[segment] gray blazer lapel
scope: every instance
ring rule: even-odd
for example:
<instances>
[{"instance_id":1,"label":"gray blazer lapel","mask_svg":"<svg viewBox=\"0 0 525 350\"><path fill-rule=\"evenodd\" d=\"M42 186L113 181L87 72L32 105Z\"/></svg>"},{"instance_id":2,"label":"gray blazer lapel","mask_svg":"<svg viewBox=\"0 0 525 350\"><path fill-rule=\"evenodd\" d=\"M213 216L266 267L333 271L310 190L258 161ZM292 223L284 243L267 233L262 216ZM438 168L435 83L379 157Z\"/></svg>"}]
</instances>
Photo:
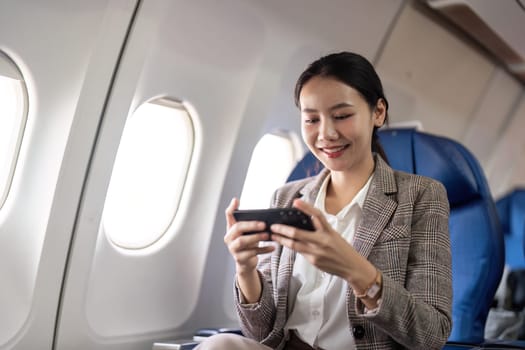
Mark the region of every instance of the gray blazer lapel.
<instances>
[{"instance_id":1,"label":"gray blazer lapel","mask_svg":"<svg viewBox=\"0 0 525 350\"><path fill-rule=\"evenodd\" d=\"M329 170L323 169L314 179L314 180L305 185L299 192L301 196L300 198L304 201L312 205L314 205L316 199L322 184L325 179L329 174ZM291 205L293 203L290 203L290 207Z\"/></svg>"},{"instance_id":2,"label":"gray blazer lapel","mask_svg":"<svg viewBox=\"0 0 525 350\"><path fill-rule=\"evenodd\" d=\"M397 206L397 202L392 199L388 194L397 193L397 187L395 182L394 173L379 156L375 156L375 173L363 206L363 212L362 221L357 230L354 237L353 244L354 248L362 255L366 258L370 253L377 239L389 221Z\"/></svg>"}]
</instances>

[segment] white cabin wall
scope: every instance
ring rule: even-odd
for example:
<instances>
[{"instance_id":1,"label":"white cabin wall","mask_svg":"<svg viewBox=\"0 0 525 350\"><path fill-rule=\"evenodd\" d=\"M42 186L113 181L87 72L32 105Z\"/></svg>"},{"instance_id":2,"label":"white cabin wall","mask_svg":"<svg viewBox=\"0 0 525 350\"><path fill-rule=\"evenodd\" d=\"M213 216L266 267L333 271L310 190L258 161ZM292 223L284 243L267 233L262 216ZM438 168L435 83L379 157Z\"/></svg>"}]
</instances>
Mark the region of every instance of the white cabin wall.
<instances>
[{"instance_id":1,"label":"white cabin wall","mask_svg":"<svg viewBox=\"0 0 525 350\"><path fill-rule=\"evenodd\" d=\"M10 193L0 213L0 280L2 285L0 299L0 349L51 349L65 266L84 175L95 134L96 128L119 52L135 2L126 0L78 2L51 0L45 2L17 0L0 2L0 49L11 57L20 68L27 84L29 99L28 119ZM80 138L81 145L74 154L66 150L72 129L86 122ZM95 117L85 121L85 114L75 119L79 101L86 103L84 111ZM73 177L66 176L67 168L75 173Z\"/></svg>"},{"instance_id":2,"label":"white cabin wall","mask_svg":"<svg viewBox=\"0 0 525 350\"><path fill-rule=\"evenodd\" d=\"M386 94L390 104L390 119L392 123L418 120L422 123L424 131L449 137L462 143L478 158L488 178L492 193L496 197L518 185L525 185L525 177L512 160L521 159L521 141L516 129L521 111L515 107L523 93L523 84L510 74L497 60L446 20L419 1L413 0L405 6L379 59L376 66L384 84Z\"/></svg>"},{"instance_id":3,"label":"white cabin wall","mask_svg":"<svg viewBox=\"0 0 525 350\"><path fill-rule=\"evenodd\" d=\"M524 135L525 127L525 94L522 92L520 100L515 104L515 108L509 116L505 124L500 137L495 144L493 152L487 166L489 176L488 179L495 198L500 198L508 192L517 187L525 187L525 150L525 139Z\"/></svg>"},{"instance_id":4,"label":"white cabin wall","mask_svg":"<svg viewBox=\"0 0 525 350\"><path fill-rule=\"evenodd\" d=\"M521 96L523 88L520 83L505 70L497 66L493 75L483 94L480 97L477 106L471 116L468 127L462 139L464 143L477 157L490 180L492 170L489 166L489 161L496 155L495 146L504 136L503 132L509 119L515 111L515 108ZM491 182L491 187L495 189L495 184Z\"/></svg>"},{"instance_id":5,"label":"white cabin wall","mask_svg":"<svg viewBox=\"0 0 525 350\"><path fill-rule=\"evenodd\" d=\"M390 122L417 120L422 122L425 131L459 140L469 126L468 121L493 73L494 67L491 61L470 45L466 43L434 20L433 14L423 5L413 0L403 11L377 64L378 72L384 83L387 97L392 107L390 111Z\"/></svg>"},{"instance_id":6,"label":"white cabin wall","mask_svg":"<svg viewBox=\"0 0 525 350\"><path fill-rule=\"evenodd\" d=\"M193 332L195 327L188 328L187 323L197 304L211 228L233 141L249 93L258 68L261 44L265 39L264 28L257 17L240 0L220 3L210 2L195 3L168 1L144 1L141 5L120 68L101 131L85 194L83 208L79 217L66 289L58 341L58 349L145 349L163 335L174 336ZM197 142L188 180L175 222L165 236L151 247L137 251L120 249L109 241L100 222L107 188L123 127L127 118L141 103L158 96L174 98L192 106Z\"/></svg>"}]
</instances>

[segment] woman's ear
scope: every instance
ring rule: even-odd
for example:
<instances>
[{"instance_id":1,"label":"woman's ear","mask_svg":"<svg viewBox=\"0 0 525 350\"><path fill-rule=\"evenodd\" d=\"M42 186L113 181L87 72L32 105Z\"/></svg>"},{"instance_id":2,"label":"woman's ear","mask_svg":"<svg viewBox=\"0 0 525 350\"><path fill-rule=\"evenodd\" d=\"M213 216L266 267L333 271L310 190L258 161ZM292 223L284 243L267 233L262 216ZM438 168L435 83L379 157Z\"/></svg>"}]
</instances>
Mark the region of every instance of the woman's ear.
<instances>
[{"instance_id":1,"label":"woman's ear","mask_svg":"<svg viewBox=\"0 0 525 350\"><path fill-rule=\"evenodd\" d=\"M384 99L380 98L379 98L375 107L373 111L373 116L374 125L377 127L381 127L385 123L386 115L386 104Z\"/></svg>"}]
</instances>

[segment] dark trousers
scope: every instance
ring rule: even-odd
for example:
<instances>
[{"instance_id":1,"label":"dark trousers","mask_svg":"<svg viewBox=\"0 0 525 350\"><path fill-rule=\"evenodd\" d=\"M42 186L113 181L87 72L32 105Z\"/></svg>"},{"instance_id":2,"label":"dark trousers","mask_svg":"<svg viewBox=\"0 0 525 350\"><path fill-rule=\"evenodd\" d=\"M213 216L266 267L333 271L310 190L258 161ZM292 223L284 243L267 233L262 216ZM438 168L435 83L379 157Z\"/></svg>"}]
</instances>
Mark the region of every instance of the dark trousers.
<instances>
[{"instance_id":1,"label":"dark trousers","mask_svg":"<svg viewBox=\"0 0 525 350\"><path fill-rule=\"evenodd\" d=\"M285 345L284 349L287 350L315 350L317 349L313 348L308 344L304 342L298 337L294 331L290 331L289 334L289 338Z\"/></svg>"}]
</instances>

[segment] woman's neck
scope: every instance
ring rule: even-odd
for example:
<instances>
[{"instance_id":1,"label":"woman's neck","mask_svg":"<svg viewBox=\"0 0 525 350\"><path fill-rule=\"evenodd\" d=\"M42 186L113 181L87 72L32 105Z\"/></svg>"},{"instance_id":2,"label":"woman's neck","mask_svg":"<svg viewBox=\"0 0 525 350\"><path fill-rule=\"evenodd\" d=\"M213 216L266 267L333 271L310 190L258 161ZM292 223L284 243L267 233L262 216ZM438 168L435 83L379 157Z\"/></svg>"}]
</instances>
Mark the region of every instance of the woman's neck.
<instances>
[{"instance_id":1,"label":"woman's neck","mask_svg":"<svg viewBox=\"0 0 525 350\"><path fill-rule=\"evenodd\" d=\"M355 196L364 186L370 177L374 170L374 161L372 157L366 164L354 170L340 171L332 171L330 175L331 177L327 189L325 207L326 211L331 214L336 214L345 206L352 201Z\"/></svg>"}]
</instances>

